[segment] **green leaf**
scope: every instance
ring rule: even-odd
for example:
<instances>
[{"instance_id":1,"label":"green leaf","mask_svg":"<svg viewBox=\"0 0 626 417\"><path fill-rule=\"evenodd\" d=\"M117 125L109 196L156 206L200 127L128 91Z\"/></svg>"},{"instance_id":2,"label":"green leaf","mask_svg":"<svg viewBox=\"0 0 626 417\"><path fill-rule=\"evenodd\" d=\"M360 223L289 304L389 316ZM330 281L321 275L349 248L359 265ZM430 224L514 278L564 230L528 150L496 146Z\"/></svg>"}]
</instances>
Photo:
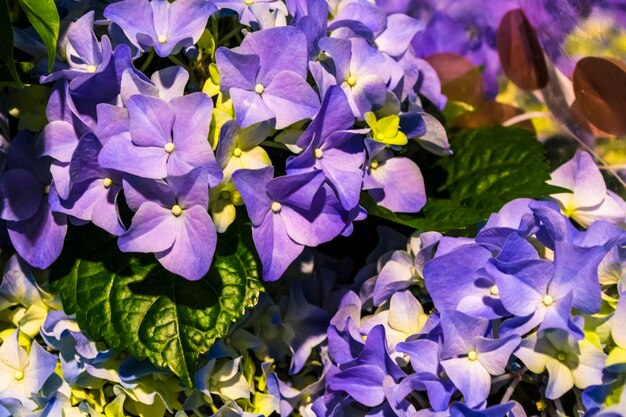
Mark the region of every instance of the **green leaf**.
<instances>
[{"instance_id":1,"label":"green leaf","mask_svg":"<svg viewBox=\"0 0 626 417\"><path fill-rule=\"evenodd\" d=\"M203 279L192 283L163 269L154 259L153 255L124 254L119 252L115 240L91 228L87 230L67 245L59 262L54 265L51 274L53 280L52 289L60 294L65 311L69 314L76 314L78 324L93 338L102 339L112 348L120 351L126 349L139 360L147 358L157 367L169 367L187 386L192 386L199 355L207 352L216 339L226 335L231 324L241 318L247 308L255 305L262 287L258 277L257 264L254 255L247 247L241 234L221 235L211 269Z\"/></svg>"},{"instance_id":2,"label":"green leaf","mask_svg":"<svg viewBox=\"0 0 626 417\"><path fill-rule=\"evenodd\" d=\"M56 54L56 49L60 26L60 21L54 0L18 0L22 8L28 19L42 39L47 49L48 55L48 71L52 70Z\"/></svg>"},{"instance_id":3,"label":"green leaf","mask_svg":"<svg viewBox=\"0 0 626 417\"><path fill-rule=\"evenodd\" d=\"M544 148L531 132L517 128L494 127L468 131L462 133L451 140L453 155L442 159L440 164L447 173L447 180L434 198L430 196L426 205L419 215L407 215L397 214L377 205L369 196L361 198L361 204L373 215L421 230L434 230L443 232L468 229L487 219L491 213L498 211L505 203L518 198L540 198L556 193L569 191L546 183L550 178L550 170L544 156Z\"/></svg>"},{"instance_id":4,"label":"green leaf","mask_svg":"<svg viewBox=\"0 0 626 417\"><path fill-rule=\"evenodd\" d=\"M13 31L7 0L0 0L0 57L6 64L8 70L15 81L21 85L21 81L16 68L13 56L13 50L14 44Z\"/></svg>"}]
</instances>

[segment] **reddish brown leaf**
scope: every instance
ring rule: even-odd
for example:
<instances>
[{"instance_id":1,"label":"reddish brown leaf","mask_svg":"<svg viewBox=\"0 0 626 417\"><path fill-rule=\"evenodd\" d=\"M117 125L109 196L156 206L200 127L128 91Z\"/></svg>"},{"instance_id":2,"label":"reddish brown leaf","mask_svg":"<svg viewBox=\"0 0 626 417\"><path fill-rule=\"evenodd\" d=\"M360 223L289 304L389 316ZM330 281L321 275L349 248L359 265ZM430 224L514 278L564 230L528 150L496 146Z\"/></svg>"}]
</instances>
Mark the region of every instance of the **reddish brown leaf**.
<instances>
[{"instance_id":1,"label":"reddish brown leaf","mask_svg":"<svg viewBox=\"0 0 626 417\"><path fill-rule=\"evenodd\" d=\"M449 100L463 102L474 106L480 104L484 99L484 90L482 76L480 69L463 56L450 53L438 53L426 57L426 61L435 69L441 81L442 87L442 93L447 96Z\"/></svg>"},{"instance_id":2,"label":"reddish brown leaf","mask_svg":"<svg viewBox=\"0 0 626 417\"><path fill-rule=\"evenodd\" d=\"M506 121L518 115L523 114L522 110L511 105L494 101L490 101L483 103L473 111L465 113L456 119L455 126L464 129L469 129L494 126L499 126ZM534 127L530 119L515 125L534 132Z\"/></svg>"},{"instance_id":3,"label":"reddish brown leaf","mask_svg":"<svg viewBox=\"0 0 626 417\"><path fill-rule=\"evenodd\" d=\"M497 32L497 48L503 69L511 81L524 90L536 90L546 86L549 78L545 57L535 31L521 9L516 9L508 12L501 21Z\"/></svg>"},{"instance_id":4,"label":"reddish brown leaf","mask_svg":"<svg viewBox=\"0 0 626 417\"><path fill-rule=\"evenodd\" d=\"M617 135L626 135L626 65L616 60L594 57L582 58L577 64L573 74L573 83L577 108L593 125L606 132Z\"/></svg>"}]
</instances>

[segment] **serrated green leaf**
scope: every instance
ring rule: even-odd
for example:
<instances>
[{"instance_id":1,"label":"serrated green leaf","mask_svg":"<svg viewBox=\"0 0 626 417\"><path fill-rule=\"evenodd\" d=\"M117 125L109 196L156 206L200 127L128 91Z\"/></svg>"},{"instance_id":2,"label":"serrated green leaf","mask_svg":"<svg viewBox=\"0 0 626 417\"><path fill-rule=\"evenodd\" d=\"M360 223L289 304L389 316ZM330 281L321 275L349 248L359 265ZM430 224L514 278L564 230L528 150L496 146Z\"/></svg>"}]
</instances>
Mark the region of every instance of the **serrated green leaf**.
<instances>
[{"instance_id":1,"label":"serrated green leaf","mask_svg":"<svg viewBox=\"0 0 626 417\"><path fill-rule=\"evenodd\" d=\"M115 350L127 350L140 360L146 358L158 367L169 367L187 386L193 386L193 379L199 355L207 352L215 340L226 335L231 324L241 318L247 308L255 305L262 287L258 277L256 260L243 241L241 235L220 236L211 271L202 279L192 283L163 269L151 255L123 254L119 252L115 240L91 229L81 235L89 238L79 238L66 248L59 265L55 265L52 271L53 284L51 289L60 293L67 314L76 314L78 324L94 338L103 340Z\"/></svg>"},{"instance_id":2,"label":"serrated green leaf","mask_svg":"<svg viewBox=\"0 0 626 417\"><path fill-rule=\"evenodd\" d=\"M18 0L22 8L28 19L42 39L48 53L48 71L52 70L56 54L56 50L60 27L60 21L54 0Z\"/></svg>"},{"instance_id":3,"label":"serrated green leaf","mask_svg":"<svg viewBox=\"0 0 626 417\"><path fill-rule=\"evenodd\" d=\"M449 198L434 198L430 196L426 205L419 215L408 215L396 214L379 206L368 196L361 199L361 204L373 215L421 230L434 230L444 232L454 229L461 230L472 227L487 219L490 214L499 210L505 203L518 198L540 198L556 193L569 191L546 183L550 178L549 166L545 160L543 146L532 133L524 129L499 127L468 131L454 137L450 144L454 155L442 159L440 163L447 173L446 183L437 191Z\"/></svg>"},{"instance_id":4,"label":"serrated green leaf","mask_svg":"<svg viewBox=\"0 0 626 417\"><path fill-rule=\"evenodd\" d=\"M17 71L13 55L14 40L13 35L13 30L7 0L0 0L0 57L5 63L8 70L15 81L21 85L21 81Z\"/></svg>"}]
</instances>

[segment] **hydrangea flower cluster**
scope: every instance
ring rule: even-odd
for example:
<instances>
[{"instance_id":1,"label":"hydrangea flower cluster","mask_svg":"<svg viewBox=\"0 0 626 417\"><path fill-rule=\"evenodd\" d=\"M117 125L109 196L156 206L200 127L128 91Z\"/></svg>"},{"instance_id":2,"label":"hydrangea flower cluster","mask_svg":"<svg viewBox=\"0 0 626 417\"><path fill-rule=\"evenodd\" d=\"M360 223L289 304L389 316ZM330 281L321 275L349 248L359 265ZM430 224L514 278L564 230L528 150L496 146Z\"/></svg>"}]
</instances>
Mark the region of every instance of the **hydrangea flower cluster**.
<instances>
[{"instance_id":1,"label":"hydrangea flower cluster","mask_svg":"<svg viewBox=\"0 0 626 417\"><path fill-rule=\"evenodd\" d=\"M540 415L553 415L620 416L624 405L626 338L621 325L626 318L623 300L626 232L615 226L624 223L626 211L609 213L600 203L586 213L594 218L586 229L577 228L556 206L562 197L556 194L553 201L513 200L491 216L474 238L447 237L435 232L415 233L409 238L389 228L379 227L379 243L355 278L350 278L350 260L338 261L307 248L286 273L278 286L261 295L258 305L203 357L202 365L195 375L195 388L184 388L173 374L91 341L51 295L39 284L29 265L15 255L7 262L1 288L0 409L6 415L54 415L127 416L203 415L251 417L264 415L341 416L461 416L520 417L535 413L527 406L533 403ZM553 173L553 182L569 181L574 200L587 192L624 202L599 187L588 188L588 179L600 174L587 153L580 152ZM569 403L575 410L563 409Z\"/></svg>"},{"instance_id":2,"label":"hydrangea flower cluster","mask_svg":"<svg viewBox=\"0 0 626 417\"><path fill-rule=\"evenodd\" d=\"M104 10L105 22L96 22L93 10L70 24L64 45L66 61L40 80L53 86L46 110L47 123L38 137L23 130L10 144L5 168L0 179L0 217L5 221L11 242L21 257L34 267L46 268L60 255L68 226L91 223L118 237L120 251L152 253L166 269L191 281L204 277L212 262L218 233L224 232L233 221L238 207L244 204L252 223L253 238L262 261L264 280L277 280L305 246L315 246L351 232L353 221L364 219L367 213L359 204L360 192L367 191L380 205L397 212L419 212L427 200L420 169L413 161L398 154L411 138L444 155L450 151L433 118L427 131L418 93L441 103L438 80L410 42L422 25L406 15L390 13L362 0L333 5L322 1L248 2L243 6L235 2L196 0L126 0L110 4ZM206 26L235 11L241 23L253 28L236 47L218 43L209 53L214 55L213 72L202 92L192 91L189 71L182 66L166 67L147 76L134 65L139 59L166 58L185 50L199 50L194 46L202 36L211 36ZM285 152L272 162L265 149L277 146ZM97 24L107 24L107 34L95 35L102 32Z\"/></svg>"},{"instance_id":3,"label":"hydrangea flower cluster","mask_svg":"<svg viewBox=\"0 0 626 417\"><path fill-rule=\"evenodd\" d=\"M262 417L625 417L626 405L626 203L614 186L626 177L610 165L625 157L618 138L625 133L626 68L622 62L626 7L621 0L497 0L89 0L0 1L0 269L0 416L47 417Z\"/></svg>"}]
</instances>

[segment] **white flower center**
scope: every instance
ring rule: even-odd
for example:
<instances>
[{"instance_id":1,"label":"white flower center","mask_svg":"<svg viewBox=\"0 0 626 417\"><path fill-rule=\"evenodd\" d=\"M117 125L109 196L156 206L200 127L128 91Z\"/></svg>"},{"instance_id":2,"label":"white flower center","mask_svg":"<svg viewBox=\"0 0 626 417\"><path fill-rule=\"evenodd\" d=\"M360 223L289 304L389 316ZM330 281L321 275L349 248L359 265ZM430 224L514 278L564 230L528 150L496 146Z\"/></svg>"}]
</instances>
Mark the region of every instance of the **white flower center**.
<instances>
[{"instance_id":1,"label":"white flower center","mask_svg":"<svg viewBox=\"0 0 626 417\"><path fill-rule=\"evenodd\" d=\"M176 204L172 206L171 211L173 215L177 217L181 215L183 210L181 206L177 204Z\"/></svg>"},{"instance_id":2,"label":"white flower center","mask_svg":"<svg viewBox=\"0 0 626 417\"><path fill-rule=\"evenodd\" d=\"M271 210L275 213L276 213L280 212L282 207L281 203L274 201L271 205Z\"/></svg>"},{"instance_id":3,"label":"white flower center","mask_svg":"<svg viewBox=\"0 0 626 417\"><path fill-rule=\"evenodd\" d=\"M261 84L259 83L255 85L254 90L257 94L261 95L264 91L264 86Z\"/></svg>"},{"instance_id":4,"label":"white flower center","mask_svg":"<svg viewBox=\"0 0 626 417\"><path fill-rule=\"evenodd\" d=\"M88 65L86 69L87 71L87 72L91 73L95 73L97 69L98 68L94 65Z\"/></svg>"},{"instance_id":5,"label":"white flower center","mask_svg":"<svg viewBox=\"0 0 626 417\"><path fill-rule=\"evenodd\" d=\"M323 153L322 149L318 148L317 147L314 151L314 155L316 159L321 159L323 157Z\"/></svg>"},{"instance_id":6,"label":"white flower center","mask_svg":"<svg viewBox=\"0 0 626 417\"><path fill-rule=\"evenodd\" d=\"M554 298L550 295L545 295L542 301L542 303L547 307L551 306L554 302Z\"/></svg>"},{"instance_id":7,"label":"white flower center","mask_svg":"<svg viewBox=\"0 0 626 417\"><path fill-rule=\"evenodd\" d=\"M169 142L165 144L164 149L166 153L171 154L175 149L175 145L171 142Z\"/></svg>"},{"instance_id":8,"label":"white flower center","mask_svg":"<svg viewBox=\"0 0 626 417\"><path fill-rule=\"evenodd\" d=\"M167 36L165 35L159 35L158 38L158 43L163 44L165 44L167 41Z\"/></svg>"},{"instance_id":9,"label":"white flower center","mask_svg":"<svg viewBox=\"0 0 626 417\"><path fill-rule=\"evenodd\" d=\"M470 350L468 353L468 357L467 355L468 360L473 361L477 360L478 355L476 351L474 350Z\"/></svg>"},{"instance_id":10,"label":"white flower center","mask_svg":"<svg viewBox=\"0 0 626 417\"><path fill-rule=\"evenodd\" d=\"M489 291L492 296L498 296L499 294L499 290L497 286L496 285L492 285L494 286L491 286Z\"/></svg>"}]
</instances>

